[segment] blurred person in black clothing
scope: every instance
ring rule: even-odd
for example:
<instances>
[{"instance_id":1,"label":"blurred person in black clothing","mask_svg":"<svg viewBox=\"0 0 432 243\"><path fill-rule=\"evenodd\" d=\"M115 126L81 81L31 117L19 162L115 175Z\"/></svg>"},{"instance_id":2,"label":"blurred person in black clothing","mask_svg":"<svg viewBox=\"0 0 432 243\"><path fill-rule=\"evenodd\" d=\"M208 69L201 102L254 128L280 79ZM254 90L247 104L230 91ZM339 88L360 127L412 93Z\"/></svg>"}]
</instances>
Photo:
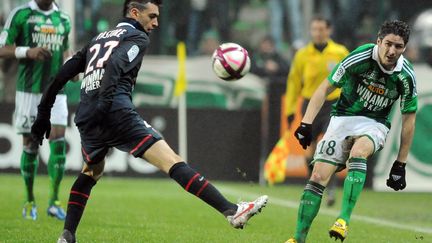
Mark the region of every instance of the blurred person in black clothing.
<instances>
[{"instance_id":1,"label":"blurred person in black clothing","mask_svg":"<svg viewBox=\"0 0 432 243\"><path fill-rule=\"evenodd\" d=\"M285 60L283 56L278 53L276 49L275 43L272 37L266 36L260 41L258 50L256 53L252 53L252 63L251 72L261 77L273 82L285 82L285 80L289 70L289 61Z\"/></svg>"}]
</instances>

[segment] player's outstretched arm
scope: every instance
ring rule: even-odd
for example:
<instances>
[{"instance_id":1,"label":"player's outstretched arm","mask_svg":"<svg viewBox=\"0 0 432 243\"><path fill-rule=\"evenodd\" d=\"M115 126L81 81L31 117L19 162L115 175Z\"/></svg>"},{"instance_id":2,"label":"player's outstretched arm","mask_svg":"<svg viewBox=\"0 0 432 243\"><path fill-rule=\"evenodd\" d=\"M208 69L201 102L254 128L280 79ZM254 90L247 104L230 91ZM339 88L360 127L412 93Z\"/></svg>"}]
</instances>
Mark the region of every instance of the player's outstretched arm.
<instances>
[{"instance_id":1,"label":"player's outstretched arm","mask_svg":"<svg viewBox=\"0 0 432 243\"><path fill-rule=\"evenodd\" d=\"M407 113L402 115L401 143L399 150L398 156L396 161L394 162L389 174L389 178L387 180L387 186L395 190L395 191L402 190L406 187L405 170L408 155L411 145L414 133L416 113Z\"/></svg>"},{"instance_id":2,"label":"player's outstretched arm","mask_svg":"<svg viewBox=\"0 0 432 243\"><path fill-rule=\"evenodd\" d=\"M325 79L314 93L309 103L305 114L302 120L303 123L312 124L316 116L324 103L327 96L329 94L335 90L337 88L330 84L329 79Z\"/></svg>"},{"instance_id":3,"label":"player's outstretched arm","mask_svg":"<svg viewBox=\"0 0 432 243\"><path fill-rule=\"evenodd\" d=\"M414 134L415 127L416 113L407 113L402 115L402 121L401 138L400 136L401 141L398 155L397 160L400 161L406 162L407 160L408 155L412 142Z\"/></svg>"},{"instance_id":4,"label":"player's outstretched arm","mask_svg":"<svg viewBox=\"0 0 432 243\"><path fill-rule=\"evenodd\" d=\"M17 47L13 45L6 45L0 48L0 58L18 58L16 59L26 58L30 59L43 61L44 60L51 58L51 52L45 48L41 47L36 47L32 48L28 47Z\"/></svg>"},{"instance_id":5,"label":"player's outstretched arm","mask_svg":"<svg viewBox=\"0 0 432 243\"><path fill-rule=\"evenodd\" d=\"M65 63L73 57L73 52L69 49L63 52L63 57L64 63ZM75 76L71 79L69 80L74 82L79 81L79 76L77 75Z\"/></svg>"},{"instance_id":6,"label":"player's outstretched arm","mask_svg":"<svg viewBox=\"0 0 432 243\"><path fill-rule=\"evenodd\" d=\"M57 94L64 86L68 81L80 73L84 71L86 58L86 53L87 47L85 47L80 51L78 52L70 59L64 64L62 66L55 77L53 81L44 92L39 107L45 108L50 110L54 103Z\"/></svg>"},{"instance_id":7,"label":"player's outstretched arm","mask_svg":"<svg viewBox=\"0 0 432 243\"><path fill-rule=\"evenodd\" d=\"M0 50L0 58L14 58L15 56L15 46L6 45L6 46L1 47Z\"/></svg>"},{"instance_id":8,"label":"player's outstretched arm","mask_svg":"<svg viewBox=\"0 0 432 243\"><path fill-rule=\"evenodd\" d=\"M56 97L58 93L70 79L77 75L84 70L85 64L85 56L86 48L85 48L76 54L68 61L62 66L54 79L45 91L43 95L40 103L38 107L38 113L35 121L31 129L31 136L34 141L41 145L44 137L49 138L51 126L50 121L50 117L51 109L55 101Z\"/></svg>"},{"instance_id":9,"label":"player's outstretched arm","mask_svg":"<svg viewBox=\"0 0 432 243\"><path fill-rule=\"evenodd\" d=\"M333 91L335 87L331 85L327 78L325 79L314 93L308 105L306 112L300 125L293 134L297 139L304 150L311 144L312 140L312 123L322 106L325 101L327 95Z\"/></svg>"}]
</instances>

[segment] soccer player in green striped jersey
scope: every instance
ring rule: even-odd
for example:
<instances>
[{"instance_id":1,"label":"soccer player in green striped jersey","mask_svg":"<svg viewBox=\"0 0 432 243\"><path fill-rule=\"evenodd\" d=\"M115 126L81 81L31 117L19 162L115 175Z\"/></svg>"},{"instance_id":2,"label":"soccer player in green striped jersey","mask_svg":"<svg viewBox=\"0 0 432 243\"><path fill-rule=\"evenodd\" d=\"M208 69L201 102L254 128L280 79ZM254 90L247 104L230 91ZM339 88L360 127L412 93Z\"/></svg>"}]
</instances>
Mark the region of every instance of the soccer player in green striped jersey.
<instances>
[{"instance_id":1,"label":"soccer player in green striped jersey","mask_svg":"<svg viewBox=\"0 0 432 243\"><path fill-rule=\"evenodd\" d=\"M298 212L297 226L295 236L287 241L292 243L305 241L313 220L319 211L322 194L332 174L348 167L348 172L344 182L341 212L329 232L330 236L342 241L346 238L351 215L365 183L368 158L383 147L390 128L389 114L396 101L400 98L400 109L402 116L401 140L398 155L390 171L387 186L397 191L406 188L405 173L405 167L414 132L417 103L416 81L411 63L402 56L409 39L410 29L406 23L397 20L385 22L380 28L376 44L370 44L362 45L352 52L341 62L335 68L313 95L301 124L295 132L295 136L303 146L310 146L312 123L325 100L326 95L338 87L342 89L341 95L333 107L329 126L324 136L317 146L314 156L314 169L302 195Z\"/></svg>"},{"instance_id":2,"label":"soccer player in green striped jersey","mask_svg":"<svg viewBox=\"0 0 432 243\"><path fill-rule=\"evenodd\" d=\"M19 134L23 134L23 149L21 159L21 173L24 179L26 192L26 198L22 214L24 218L36 220L37 212L33 190L33 185L38 166L38 161L37 157L38 147L32 140L30 136L30 129L37 114L37 107L40 101L42 93L49 84L51 77L55 75L66 58L70 56L68 36L70 29L70 21L68 16L59 10L53 0L34 0L14 9L10 14L0 35L0 57L15 57L19 60L18 77L16 85L16 94L14 118L14 124ZM65 94L58 94L51 118L53 126L50 136L50 154L47 167L51 182L49 203L47 211L48 215L64 220L65 213L60 204L58 196L59 186L64 173L66 146L64 137L68 114L66 98Z\"/></svg>"}]
</instances>

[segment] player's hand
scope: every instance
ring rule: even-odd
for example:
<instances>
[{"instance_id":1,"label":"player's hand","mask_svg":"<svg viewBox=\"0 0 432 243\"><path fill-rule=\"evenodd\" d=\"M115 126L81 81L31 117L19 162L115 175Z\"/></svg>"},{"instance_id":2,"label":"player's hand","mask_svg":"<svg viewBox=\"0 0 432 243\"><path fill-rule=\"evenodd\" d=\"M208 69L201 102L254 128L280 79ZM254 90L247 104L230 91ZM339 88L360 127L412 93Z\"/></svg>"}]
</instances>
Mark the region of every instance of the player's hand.
<instances>
[{"instance_id":1,"label":"player's hand","mask_svg":"<svg viewBox=\"0 0 432 243\"><path fill-rule=\"evenodd\" d=\"M387 186L395 190L395 191L402 190L406 187L405 170L406 163L403 163L397 160L393 163L393 165L389 173L389 177L387 180Z\"/></svg>"},{"instance_id":2,"label":"player's hand","mask_svg":"<svg viewBox=\"0 0 432 243\"><path fill-rule=\"evenodd\" d=\"M49 118L48 119L38 116L31 128L31 135L32 139L40 145L42 145L42 142L44 138L44 134L47 139L48 139L50 134L51 126L51 124Z\"/></svg>"},{"instance_id":3,"label":"player's hand","mask_svg":"<svg viewBox=\"0 0 432 243\"><path fill-rule=\"evenodd\" d=\"M305 148L306 150L307 146L310 146L312 139L312 125L310 124L305 123L301 122L300 126L298 127L294 133L294 135L302 146L304 150Z\"/></svg>"},{"instance_id":4,"label":"player's hand","mask_svg":"<svg viewBox=\"0 0 432 243\"><path fill-rule=\"evenodd\" d=\"M27 54L27 56L28 58L36 60L41 61L51 58L51 53L48 49L41 47L34 47L36 48L32 48L28 49Z\"/></svg>"}]
</instances>

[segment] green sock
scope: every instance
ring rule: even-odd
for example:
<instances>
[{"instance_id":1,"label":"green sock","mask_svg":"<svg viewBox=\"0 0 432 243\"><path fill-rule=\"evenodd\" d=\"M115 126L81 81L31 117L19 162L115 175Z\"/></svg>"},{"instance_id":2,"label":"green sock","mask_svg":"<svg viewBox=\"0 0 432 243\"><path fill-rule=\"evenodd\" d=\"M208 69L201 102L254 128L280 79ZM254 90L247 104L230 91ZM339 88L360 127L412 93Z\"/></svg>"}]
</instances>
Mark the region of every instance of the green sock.
<instances>
[{"instance_id":1,"label":"green sock","mask_svg":"<svg viewBox=\"0 0 432 243\"><path fill-rule=\"evenodd\" d=\"M348 225L353 210L365 183L367 166L366 164L367 160L363 158L350 158L348 166L349 167L347 175L344 182L342 204L340 218L344 219Z\"/></svg>"},{"instance_id":2,"label":"green sock","mask_svg":"<svg viewBox=\"0 0 432 243\"><path fill-rule=\"evenodd\" d=\"M298 211L297 226L295 235L295 239L300 243L306 242L305 241L313 220L316 216L319 210L323 192L325 187L317 183L312 181L308 181L304 190L300 203Z\"/></svg>"},{"instance_id":3,"label":"green sock","mask_svg":"<svg viewBox=\"0 0 432 243\"><path fill-rule=\"evenodd\" d=\"M26 201L30 202L35 200L33 192L33 187L34 181L37 171L38 166L37 153L29 153L25 151L23 151L21 157L20 165L21 171L21 175L23 176L25 184L26 197Z\"/></svg>"},{"instance_id":4,"label":"green sock","mask_svg":"<svg viewBox=\"0 0 432 243\"><path fill-rule=\"evenodd\" d=\"M50 188L49 205L53 205L55 201L58 201L59 199L58 195L60 183L63 177L65 168L66 144L64 140L58 140L54 141L50 141L50 156L48 162L48 174L50 178Z\"/></svg>"}]
</instances>

